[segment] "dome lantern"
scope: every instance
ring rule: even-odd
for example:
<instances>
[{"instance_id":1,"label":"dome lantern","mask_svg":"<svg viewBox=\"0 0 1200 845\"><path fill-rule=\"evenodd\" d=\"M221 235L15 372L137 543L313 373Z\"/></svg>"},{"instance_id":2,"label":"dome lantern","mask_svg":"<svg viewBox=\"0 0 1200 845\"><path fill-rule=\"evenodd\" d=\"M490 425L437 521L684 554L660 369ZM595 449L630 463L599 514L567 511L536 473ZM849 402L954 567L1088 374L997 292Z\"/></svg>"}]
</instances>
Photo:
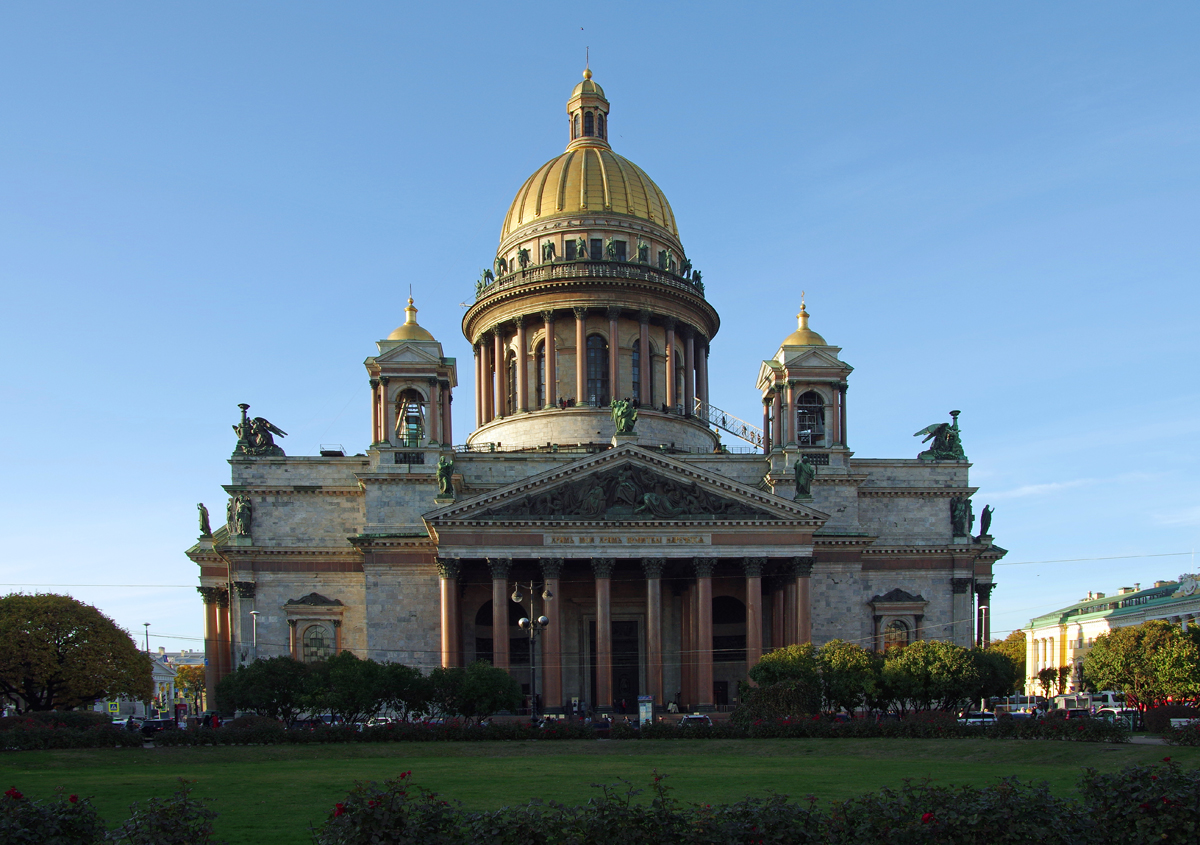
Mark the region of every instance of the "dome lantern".
<instances>
[{"instance_id":1,"label":"dome lantern","mask_svg":"<svg viewBox=\"0 0 1200 845\"><path fill-rule=\"evenodd\" d=\"M414 305L414 299L410 296L405 310L406 318L404 324L397 328L388 336L387 341L436 341L431 333L419 325L416 321L417 310Z\"/></svg>"},{"instance_id":2,"label":"dome lantern","mask_svg":"<svg viewBox=\"0 0 1200 845\"><path fill-rule=\"evenodd\" d=\"M798 329L781 342L781 347L810 346L829 346L822 336L809 328L809 315L806 309L803 293L802 294L801 309L797 316L798 322Z\"/></svg>"},{"instance_id":3,"label":"dome lantern","mask_svg":"<svg viewBox=\"0 0 1200 845\"><path fill-rule=\"evenodd\" d=\"M585 69L583 81L576 85L567 104L567 110L569 117L569 139L568 150L581 146L610 147L607 141L608 115L610 106L601 87L593 81L591 69Z\"/></svg>"}]
</instances>

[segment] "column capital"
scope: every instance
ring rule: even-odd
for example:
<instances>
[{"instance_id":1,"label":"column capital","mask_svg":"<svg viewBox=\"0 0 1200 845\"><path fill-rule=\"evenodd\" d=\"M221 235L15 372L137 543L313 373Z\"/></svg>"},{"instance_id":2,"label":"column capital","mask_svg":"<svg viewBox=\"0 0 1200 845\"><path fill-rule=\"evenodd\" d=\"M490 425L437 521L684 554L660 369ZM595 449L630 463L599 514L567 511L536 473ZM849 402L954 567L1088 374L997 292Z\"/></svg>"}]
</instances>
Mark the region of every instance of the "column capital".
<instances>
[{"instance_id":1,"label":"column capital","mask_svg":"<svg viewBox=\"0 0 1200 845\"><path fill-rule=\"evenodd\" d=\"M252 581L238 581L233 583L239 598L246 599L254 599L256 592L256 583Z\"/></svg>"},{"instance_id":2,"label":"column capital","mask_svg":"<svg viewBox=\"0 0 1200 845\"><path fill-rule=\"evenodd\" d=\"M512 318L512 322L517 329L524 328L526 320L526 315L517 315Z\"/></svg>"},{"instance_id":3,"label":"column capital","mask_svg":"<svg viewBox=\"0 0 1200 845\"><path fill-rule=\"evenodd\" d=\"M664 328L668 331L672 331L676 328L677 322L674 317L663 317L663 322Z\"/></svg>"},{"instance_id":4,"label":"column capital","mask_svg":"<svg viewBox=\"0 0 1200 845\"><path fill-rule=\"evenodd\" d=\"M644 324L648 324L650 320L651 316L651 310L642 308L638 312L638 317L639 323Z\"/></svg>"},{"instance_id":5,"label":"column capital","mask_svg":"<svg viewBox=\"0 0 1200 845\"><path fill-rule=\"evenodd\" d=\"M230 597L228 587L216 587L216 602L219 607L228 608L230 603Z\"/></svg>"},{"instance_id":6,"label":"column capital","mask_svg":"<svg viewBox=\"0 0 1200 845\"><path fill-rule=\"evenodd\" d=\"M287 621L288 627L294 628L297 626L298 620L290 617Z\"/></svg>"},{"instance_id":7,"label":"column capital","mask_svg":"<svg viewBox=\"0 0 1200 845\"><path fill-rule=\"evenodd\" d=\"M217 587L207 587L201 586L196 588L202 598L203 603L207 605L216 604L218 589Z\"/></svg>"},{"instance_id":8,"label":"column capital","mask_svg":"<svg viewBox=\"0 0 1200 845\"><path fill-rule=\"evenodd\" d=\"M369 378L369 384L372 389L377 388L380 382L378 378Z\"/></svg>"},{"instance_id":9,"label":"column capital","mask_svg":"<svg viewBox=\"0 0 1200 845\"><path fill-rule=\"evenodd\" d=\"M440 578L443 580L452 580L458 578L461 570L461 562L456 559L439 557L437 560L437 566Z\"/></svg>"},{"instance_id":10,"label":"column capital","mask_svg":"<svg viewBox=\"0 0 1200 845\"><path fill-rule=\"evenodd\" d=\"M594 557L590 559L594 574L597 579L610 579L614 570L616 561L612 558L604 558Z\"/></svg>"},{"instance_id":11,"label":"column capital","mask_svg":"<svg viewBox=\"0 0 1200 845\"><path fill-rule=\"evenodd\" d=\"M606 314L611 321L617 319L621 316L622 308L618 306L609 306L606 310Z\"/></svg>"},{"instance_id":12,"label":"column capital","mask_svg":"<svg viewBox=\"0 0 1200 845\"><path fill-rule=\"evenodd\" d=\"M975 587L975 591L980 600L985 602L990 600L990 595L995 586L995 583L984 583L976 582Z\"/></svg>"},{"instance_id":13,"label":"column capital","mask_svg":"<svg viewBox=\"0 0 1200 845\"><path fill-rule=\"evenodd\" d=\"M642 558L641 563L646 579L661 579L665 563L664 558Z\"/></svg>"},{"instance_id":14,"label":"column capital","mask_svg":"<svg viewBox=\"0 0 1200 845\"><path fill-rule=\"evenodd\" d=\"M793 570L796 577L804 578L811 577L814 562L814 558L810 556L799 556L792 559Z\"/></svg>"},{"instance_id":15,"label":"column capital","mask_svg":"<svg viewBox=\"0 0 1200 845\"><path fill-rule=\"evenodd\" d=\"M693 558L693 564L697 578L711 578L715 567L715 560L704 558Z\"/></svg>"},{"instance_id":16,"label":"column capital","mask_svg":"<svg viewBox=\"0 0 1200 845\"><path fill-rule=\"evenodd\" d=\"M540 312L542 318L545 323L553 323L555 319L555 313L553 309L547 309Z\"/></svg>"},{"instance_id":17,"label":"column capital","mask_svg":"<svg viewBox=\"0 0 1200 845\"><path fill-rule=\"evenodd\" d=\"M966 594L970 588L973 582L972 578L967 577L965 578L952 578L951 581L952 590L954 594Z\"/></svg>"},{"instance_id":18,"label":"column capital","mask_svg":"<svg viewBox=\"0 0 1200 845\"><path fill-rule=\"evenodd\" d=\"M586 319L588 308L580 306L574 306L572 310L577 320L582 320Z\"/></svg>"},{"instance_id":19,"label":"column capital","mask_svg":"<svg viewBox=\"0 0 1200 845\"><path fill-rule=\"evenodd\" d=\"M493 580L507 580L508 574L511 568L512 558L487 558L487 563L491 572Z\"/></svg>"},{"instance_id":20,"label":"column capital","mask_svg":"<svg viewBox=\"0 0 1200 845\"><path fill-rule=\"evenodd\" d=\"M391 380L389 376L380 376L380 381L384 387L388 387L387 386Z\"/></svg>"},{"instance_id":21,"label":"column capital","mask_svg":"<svg viewBox=\"0 0 1200 845\"><path fill-rule=\"evenodd\" d=\"M761 577L766 563L766 558L751 558L743 558L742 563L743 568L747 577Z\"/></svg>"},{"instance_id":22,"label":"column capital","mask_svg":"<svg viewBox=\"0 0 1200 845\"><path fill-rule=\"evenodd\" d=\"M540 562L544 579L556 579L560 578L563 565L563 558L543 558Z\"/></svg>"}]
</instances>

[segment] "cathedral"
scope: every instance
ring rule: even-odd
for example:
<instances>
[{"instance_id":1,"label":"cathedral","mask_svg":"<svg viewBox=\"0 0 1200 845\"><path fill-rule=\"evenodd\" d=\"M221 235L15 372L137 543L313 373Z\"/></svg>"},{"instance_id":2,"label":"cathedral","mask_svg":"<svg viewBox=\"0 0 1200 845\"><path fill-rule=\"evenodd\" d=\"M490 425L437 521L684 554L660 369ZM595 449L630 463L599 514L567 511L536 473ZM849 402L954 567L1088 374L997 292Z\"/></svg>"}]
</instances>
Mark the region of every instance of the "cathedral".
<instances>
[{"instance_id":1,"label":"cathedral","mask_svg":"<svg viewBox=\"0 0 1200 845\"><path fill-rule=\"evenodd\" d=\"M523 181L502 223L498 250L461 322L474 370L474 397L456 393L459 362L420 323L411 297L402 324L374 346L363 387L370 392L371 442L363 454L286 455L276 440L284 431L241 405L224 524L213 530L201 505L201 537L186 553L199 568L209 689L244 662L281 655L314 662L341 651L428 669L485 660L512 673L540 712L636 710L638 701L704 711L734 704L738 683L765 651L795 643L845 640L875 651L925 638L970 645L988 640L992 565L1005 551L992 543L986 510L977 536L957 414L922 431L929 449L907 458L859 458L850 449L847 389L852 368L814 328L802 300L795 332L780 324L781 341L759 366L754 386L762 401L762 420L740 420L710 402L708 359L721 324L699 272L691 266L666 195L640 167L612 150L606 94L587 70L567 101L567 148ZM472 403L475 422L464 444L454 445L453 414Z\"/></svg>"}]
</instances>

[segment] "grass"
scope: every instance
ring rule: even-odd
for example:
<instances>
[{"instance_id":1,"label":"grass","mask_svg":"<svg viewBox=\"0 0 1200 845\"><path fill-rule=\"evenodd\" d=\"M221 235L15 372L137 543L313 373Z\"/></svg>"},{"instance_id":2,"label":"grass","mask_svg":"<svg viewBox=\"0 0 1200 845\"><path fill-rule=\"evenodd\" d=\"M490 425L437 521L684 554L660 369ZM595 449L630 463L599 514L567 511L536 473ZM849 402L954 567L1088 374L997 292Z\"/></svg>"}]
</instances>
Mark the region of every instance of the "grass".
<instances>
[{"instance_id":1,"label":"grass","mask_svg":"<svg viewBox=\"0 0 1200 845\"><path fill-rule=\"evenodd\" d=\"M642 788L655 768L667 775L677 797L690 802L727 802L774 791L798 797L811 794L823 799L844 799L910 778L931 778L942 783L983 785L1010 774L1031 781L1046 780L1057 794L1071 796L1083 766L1109 771L1134 763L1150 763L1170 755L1187 767L1200 767L1200 749L1062 742L962 740L798 740L588 741L281 746L12 752L0 755L0 787L15 786L31 798L52 797L55 787L90 797L109 825L125 818L130 802L171 793L179 776L197 781L195 795L215 799L218 837L233 843L304 843L310 824L318 824L356 780L384 780L411 768L415 781L473 809L492 809L537 797L578 805L597 793L589 784L625 779Z\"/></svg>"}]
</instances>

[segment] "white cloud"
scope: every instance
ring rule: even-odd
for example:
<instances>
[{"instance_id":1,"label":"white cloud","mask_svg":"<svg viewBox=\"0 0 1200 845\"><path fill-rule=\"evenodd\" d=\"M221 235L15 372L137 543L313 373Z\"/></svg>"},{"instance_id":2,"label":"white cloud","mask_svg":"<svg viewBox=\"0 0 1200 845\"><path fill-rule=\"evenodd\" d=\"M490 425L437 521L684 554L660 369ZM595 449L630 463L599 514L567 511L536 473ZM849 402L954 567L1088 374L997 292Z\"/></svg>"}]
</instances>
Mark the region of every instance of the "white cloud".
<instances>
[{"instance_id":1,"label":"white cloud","mask_svg":"<svg viewBox=\"0 0 1200 845\"><path fill-rule=\"evenodd\" d=\"M1062 482L1053 482L1037 484L1024 485L1011 490L995 492L988 495L989 500L1015 499L1055 494L1063 490L1096 484L1100 480L1086 478Z\"/></svg>"},{"instance_id":2,"label":"white cloud","mask_svg":"<svg viewBox=\"0 0 1200 845\"><path fill-rule=\"evenodd\" d=\"M1177 510L1155 515L1154 519L1157 524L1168 526L1181 526L1200 525L1200 505L1196 505Z\"/></svg>"}]
</instances>

